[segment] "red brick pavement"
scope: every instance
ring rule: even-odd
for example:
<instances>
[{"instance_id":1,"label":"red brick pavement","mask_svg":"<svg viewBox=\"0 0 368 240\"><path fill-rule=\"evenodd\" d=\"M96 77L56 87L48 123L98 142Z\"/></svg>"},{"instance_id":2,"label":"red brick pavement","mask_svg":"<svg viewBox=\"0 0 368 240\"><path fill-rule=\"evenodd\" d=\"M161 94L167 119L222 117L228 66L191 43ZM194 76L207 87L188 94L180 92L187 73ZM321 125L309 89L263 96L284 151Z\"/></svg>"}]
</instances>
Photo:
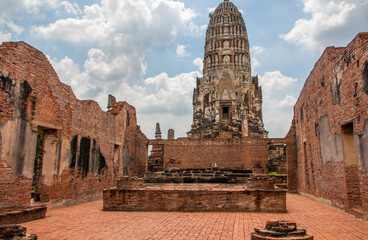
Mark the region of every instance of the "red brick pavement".
<instances>
[{"instance_id":1,"label":"red brick pavement","mask_svg":"<svg viewBox=\"0 0 368 240\"><path fill-rule=\"evenodd\" d=\"M272 219L296 221L299 227L307 228L308 233L314 235L316 240L325 239L351 240L356 239L368 239L368 222L356 218L338 210L318 203L296 194L287 194L287 205L288 213L279 214L271 213L195 213L169 212L108 212L102 211L102 200L66 207L48 209L47 218L22 224L27 228L27 233L36 233L40 240L49 239L121 239L125 240L136 239L195 239L199 240L210 239L250 239L250 234L254 228L264 226L267 220Z\"/></svg>"}]
</instances>

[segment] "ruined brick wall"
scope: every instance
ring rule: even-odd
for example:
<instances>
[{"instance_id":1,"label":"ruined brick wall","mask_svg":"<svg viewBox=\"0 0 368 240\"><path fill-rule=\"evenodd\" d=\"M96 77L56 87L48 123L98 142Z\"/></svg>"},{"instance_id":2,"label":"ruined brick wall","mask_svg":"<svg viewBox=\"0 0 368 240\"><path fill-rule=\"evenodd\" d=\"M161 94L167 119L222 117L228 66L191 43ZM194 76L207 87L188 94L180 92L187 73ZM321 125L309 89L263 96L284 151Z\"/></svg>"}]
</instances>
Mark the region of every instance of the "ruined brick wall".
<instances>
[{"instance_id":1,"label":"ruined brick wall","mask_svg":"<svg viewBox=\"0 0 368 240\"><path fill-rule=\"evenodd\" d=\"M287 173L286 160L286 145L282 144L270 144L268 150L268 171L280 174L285 174Z\"/></svg>"},{"instance_id":2,"label":"ruined brick wall","mask_svg":"<svg viewBox=\"0 0 368 240\"><path fill-rule=\"evenodd\" d=\"M268 161L268 145L267 140L256 138L230 139L200 139L180 138L176 140L159 140L151 141L150 144L160 144L163 146L164 158L164 165L165 169L174 167L179 168L207 168L216 164L219 168L242 169L261 169L261 173L266 173Z\"/></svg>"},{"instance_id":3,"label":"ruined brick wall","mask_svg":"<svg viewBox=\"0 0 368 240\"><path fill-rule=\"evenodd\" d=\"M294 125L296 133L296 141L298 189L301 192L330 203L335 206L349 211L357 215L368 217L368 193L367 189L368 183L368 114L367 110L368 98L367 86L368 82L368 33L360 33L344 48L338 48L330 47L326 49L315 65L306 82L294 108Z\"/></svg>"},{"instance_id":4,"label":"ruined brick wall","mask_svg":"<svg viewBox=\"0 0 368 240\"><path fill-rule=\"evenodd\" d=\"M43 53L23 42L17 43L3 43L0 47L0 102L1 106L0 117L0 145L1 161L5 162L16 179L26 178L32 182L37 138L37 130L41 131L41 137L44 143L40 152L42 156L39 161L41 175L36 183L36 191L46 199L67 204L84 201L101 196L103 188L115 185L115 179L125 174L143 176L145 168L145 159L142 153L147 152L145 144L135 144L147 139L137 125L135 109L125 102L113 103L108 112L104 112L95 101L81 101L77 99L69 86L61 83L56 73ZM27 191L15 191L15 194L30 196L29 192L32 186L28 183ZM5 181L1 177L0 184L2 191ZM2 202L0 204L13 206L13 203ZM25 201L20 205L26 205Z\"/></svg>"},{"instance_id":5,"label":"ruined brick wall","mask_svg":"<svg viewBox=\"0 0 368 240\"><path fill-rule=\"evenodd\" d=\"M230 212L238 211L239 212L286 212L286 192L274 190L231 190L231 188L224 190L200 190L196 189L190 190L175 189L177 190L159 189L113 189L104 190L103 197L103 209L109 211L172 211L219 212L223 211ZM206 184L201 185L206 187Z\"/></svg>"},{"instance_id":6,"label":"ruined brick wall","mask_svg":"<svg viewBox=\"0 0 368 240\"><path fill-rule=\"evenodd\" d=\"M286 154L287 174L288 188L289 192L297 192L297 179L298 181L297 174L297 147L295 127L293 123L290 129L285 138L284 139L286 143Z\"/></svg>"}]
</instances>

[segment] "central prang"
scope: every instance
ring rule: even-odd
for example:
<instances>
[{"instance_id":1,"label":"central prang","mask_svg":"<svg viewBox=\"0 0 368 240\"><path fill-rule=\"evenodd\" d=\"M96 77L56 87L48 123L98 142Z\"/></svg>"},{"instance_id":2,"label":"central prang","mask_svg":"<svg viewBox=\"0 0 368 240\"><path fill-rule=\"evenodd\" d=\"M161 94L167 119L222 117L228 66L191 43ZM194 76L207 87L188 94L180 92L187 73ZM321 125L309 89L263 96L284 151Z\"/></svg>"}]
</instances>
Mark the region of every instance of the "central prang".
<instances>
[{"instance_id":1,"label":"central prang","mask_svg":"<svg viewBox=\"0 0 368 240\"><path fill-rule=\"evenodd\" d=\"M203 78L197 78L197 83L193 93L193 121L191 129L188 133L188 138L239 138L248 136L266 138L269 133L263 128L262 111L262 90L258 83L258 76L251 77L251 65L247 32L243 17L234 4L225 0L217 8L214 12L210 14L211 18L206 33L205 50L203 64Z\"/></svg>"}]
</instances>

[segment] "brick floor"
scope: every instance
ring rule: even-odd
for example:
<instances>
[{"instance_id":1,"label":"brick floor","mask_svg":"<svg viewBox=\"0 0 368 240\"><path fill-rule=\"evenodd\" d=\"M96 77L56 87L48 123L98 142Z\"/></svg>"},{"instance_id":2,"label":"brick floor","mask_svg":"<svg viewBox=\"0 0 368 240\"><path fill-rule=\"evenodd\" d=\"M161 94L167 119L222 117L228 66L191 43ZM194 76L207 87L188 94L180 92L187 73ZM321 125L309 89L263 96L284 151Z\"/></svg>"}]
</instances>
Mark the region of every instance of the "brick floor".
<instances>
[{"instance_id":1,"label":"brick floor","mask_svg":"<svg viewBox=\"0 0 368 240\"><path fill-rule=\"evenodd\" d=\"M341 240L360 239L368 239L368 222L356 218L350 215L318 203L296 194L287 194L287 201L288 213L281 214L267 213L193 213L171 212L102 212L102 200L66 207L48 209L47 218L21 224L27 228L27 233L36 233L40 239L112 239L192 239L250 239L250 234L254 228L264 226L267 220L271 219L296 221L298 226L306 228L308 233L314 235L315 239L337 239Z\"/></svg>"}]
</instances>

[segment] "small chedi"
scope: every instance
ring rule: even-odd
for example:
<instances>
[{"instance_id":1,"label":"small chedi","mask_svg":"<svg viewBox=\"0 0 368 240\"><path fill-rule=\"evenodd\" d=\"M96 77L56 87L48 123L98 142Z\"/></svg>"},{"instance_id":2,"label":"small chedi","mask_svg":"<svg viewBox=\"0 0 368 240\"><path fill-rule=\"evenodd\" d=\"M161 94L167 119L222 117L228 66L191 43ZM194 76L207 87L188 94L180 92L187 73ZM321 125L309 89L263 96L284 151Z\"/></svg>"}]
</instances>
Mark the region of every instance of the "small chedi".
<instances>
[{"instance_id":1,"label":"small chedi","mask_svg":"<svg viewBox=\"0 0 368 240\"><path fill-rule=\"evenodd\" d=\"M274 239L293 240L313 240L313 236L309 235L307 235L306 230L307 229L299 229L297 228L297 224L294 222L283 221L273 220L269 220L271 221L267 221L266 226L265 228L255 228L255 233L252 233L251 238L251 240L270 240Z\"/></svg>"}]
</instances>

